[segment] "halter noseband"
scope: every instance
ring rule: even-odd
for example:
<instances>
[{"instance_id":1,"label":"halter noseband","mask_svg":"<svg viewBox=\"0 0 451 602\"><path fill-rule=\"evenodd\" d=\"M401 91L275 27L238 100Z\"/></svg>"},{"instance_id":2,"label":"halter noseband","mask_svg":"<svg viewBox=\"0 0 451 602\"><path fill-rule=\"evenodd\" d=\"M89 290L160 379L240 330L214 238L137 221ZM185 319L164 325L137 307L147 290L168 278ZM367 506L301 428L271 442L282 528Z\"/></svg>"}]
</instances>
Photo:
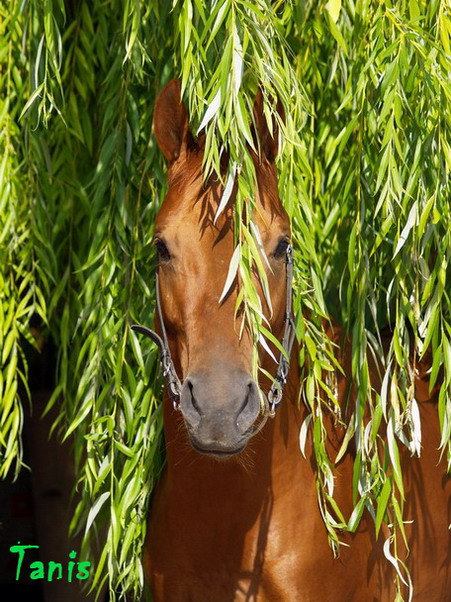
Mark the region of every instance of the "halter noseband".
<instances>
[{"instance_id":1,"label":"halter noseband","mask_svg":"<svg viewBox=\"0 0 451 602\"><path fill-rule=\"evenodd\" d=\"M266 411L266 416L274 417L276 408L280 404L289 369L291 352L295 336L295 327L292 312L293 248L288 245L286 253L286 307L284 319L284 332L281 345L285 352L280 353L276 374L267 396ZM152 340L159 348L163 370L163 374L166 379L168 394L176 410L180 410L180 403L182 384L177 375L171 355L162 313L159 291L159 279L157 270L156 277L156 308L162 335L162 338L154 331L144 326L132 324L131 329L144 335Z\"/></svg>"}]
</instances>

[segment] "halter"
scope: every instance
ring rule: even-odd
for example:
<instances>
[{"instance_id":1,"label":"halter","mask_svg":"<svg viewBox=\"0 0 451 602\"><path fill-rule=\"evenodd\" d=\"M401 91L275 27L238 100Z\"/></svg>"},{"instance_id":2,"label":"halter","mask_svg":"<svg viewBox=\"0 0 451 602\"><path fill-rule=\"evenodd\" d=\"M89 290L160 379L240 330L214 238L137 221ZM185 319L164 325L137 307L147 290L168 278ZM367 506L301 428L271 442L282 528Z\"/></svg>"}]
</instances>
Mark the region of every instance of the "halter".
<instances>
[{"instance_id":1,"label":"halter","mask_svg":"<svg viewBox=\"0 0 451 602\"><path fill-rule=\"evenodd\" d=\"M292 312L293 247L288 245L286 253L286 306L284 320L284 332L281 344L284 351L280 353L276 374L274 380L268 393L265 405L265 416L275 417L275 411L282 399L284 386L286 382L289 369L291 352L295 336L295 327ZM162 313L159 289L159 279L157 270L156 277L156 308L162 335L161 337L154 331L144 326L132 324L131 329L144 335L152 340L159 348L163 370L163 374L166 379L168 394L175 410L180 410L180 403L182 384L177 375L171 355Z\"/></svg>"}]
</instances>

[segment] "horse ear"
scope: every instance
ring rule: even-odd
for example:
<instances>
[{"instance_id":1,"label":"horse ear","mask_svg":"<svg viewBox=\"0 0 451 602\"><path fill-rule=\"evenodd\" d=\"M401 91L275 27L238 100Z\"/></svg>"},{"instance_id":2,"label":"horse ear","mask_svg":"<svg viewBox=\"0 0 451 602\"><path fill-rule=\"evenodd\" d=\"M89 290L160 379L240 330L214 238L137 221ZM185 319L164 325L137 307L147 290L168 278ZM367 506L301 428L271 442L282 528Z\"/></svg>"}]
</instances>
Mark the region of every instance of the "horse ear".
<instances>
[{"instance_id":1,"label":"horse ear","mask_svg":"<svg viewBox=\"0 0 451 602\"><path fill-rule=\"evenodd\" d=\"M169 163L173 163L180 155L183 147L186 147L190 143L191 137L189 129L188 116L187 111L181 99L181 94L180 83L176 78L165 85L157 97L155 104L153 123L158 146L162 151Z\"/></svg>"},{"instance_id":2,"label":"horse ear","mask_svg":"<svg viewBox=\"0 0 451 602\"><path fill-rule=\"evenodd\" d=\"M262 158L266 158L268 161L273 162L277 156L278 150L279 127L276 119L274 115L272 117L272 134L270 131L263 108L264 104L264 97L261 89L259 86L254 103L253 112L255 126L253 130L255 142L260 148ZM280 99L277 99L276 111L284 122L285 120L285 113Z\"/></svg>"}]
</instances>

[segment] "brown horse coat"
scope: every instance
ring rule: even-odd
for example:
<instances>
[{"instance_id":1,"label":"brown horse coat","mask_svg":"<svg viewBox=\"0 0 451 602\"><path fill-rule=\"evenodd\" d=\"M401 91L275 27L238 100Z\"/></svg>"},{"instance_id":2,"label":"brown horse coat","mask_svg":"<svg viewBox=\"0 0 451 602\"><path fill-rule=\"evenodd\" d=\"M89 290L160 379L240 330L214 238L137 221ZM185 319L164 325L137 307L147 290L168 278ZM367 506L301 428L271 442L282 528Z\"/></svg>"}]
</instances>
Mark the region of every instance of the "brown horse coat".
<instances>
[{"instance_id":1,"label":"brown horse coat","mask_svg":"<svg viewBox=\"0 0 451 602\"><path fill-rule=\"evenodd\" d=\"M160 256L160 294L171 351L178 374L185 381L181 412L176 412L166 398L163 406L167 463L152 500L143 559L146 577L156 601L228 602L233 600L346 602L393 600L395 572L382 554L383 530L375 541L373 520L365 515L356 534L342 534L349 547L342 547L340 557L334 560L317 504L315 465L311 441L307 442L307 461L299 452L299 430L308 410L298 404L300 381L296 347L283 401L276 414L255 437L249 439L247 423L257 417L253 397L256 385L250 377L250 339L238 337L233 314L237 287L222 304L218 304L233 249L232 206L228 206L216 225L212 225L220 190L218 182L201 183L202 148L190 135L186 110L180 100L179 82L172 81L162 90L156 104L154 123L158 143L169 162L169 191L155 222ZM451 599L448 571L449 551L449 479L445 478L446 467L437 449L440 441L435 396L429 396L427 378L418 377L415 389L422 419L423 445L421 458L411 458L407 450L401 452L406 486L405 518L414 522L406 526L411 551L407 559L415 589L414 599L423 602L444 602ZM268 274L274 309L272 330L281 339L285 293L284 262L279 260L277 250L289 232L289 221L277 195L277 177L274 161L278 145L268 132L262 109L262 98L258 96L254 112L262 159L255 158L258 184L256 220L272 267ZM352 455L349 451L336 468L335 497L346 518L352 511ZM338 376L339 401L343 401L349 376ZM345 375L349 375L349 342L345 342L342 353ZM331 445L338 448L341 435L331 428ZM274 373L274 362L265 357L264 366ZM333 335L342 342L338 328Z\"/></svg>"}]
</instances>

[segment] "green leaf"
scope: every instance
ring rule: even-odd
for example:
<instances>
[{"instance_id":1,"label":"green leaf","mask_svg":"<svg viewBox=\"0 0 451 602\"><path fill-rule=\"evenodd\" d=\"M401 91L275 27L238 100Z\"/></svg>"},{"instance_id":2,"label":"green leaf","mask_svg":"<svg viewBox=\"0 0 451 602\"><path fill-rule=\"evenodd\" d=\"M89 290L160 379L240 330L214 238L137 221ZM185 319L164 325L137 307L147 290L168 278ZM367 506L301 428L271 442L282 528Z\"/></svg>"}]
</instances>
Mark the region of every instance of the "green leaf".
<instances>
[{"instance_id":1,"label":"green leaf","mask_svg":"<svg viewBox=\"0 0 451 602\"><path fill-rule=\"evenodd\" d=\"M350 518L348 522L347 529L351 532L355 532L360 522L365 506L366 498L362 497L355 506Z\"/></svg>"},{"instance_id":2,"label":"green leaf","mask_svg":"<svg viewBox=\"0 0 451 602\"><path fill-rule=\"evenodd\" d=\"M377 507L375 527L376 527L376 538L378 537L381 525L383 520L385 516L387 506L391 491L391 479L387 478L377 499Z\"/></svg>"},{"instance_id":3,"label":"green leaf","mask_svg":"<svg viewBox=\"0 0 451 602\"><path fill-rule=\"evenodd\" d=\"M341 7L341 0L329 0L326 5L326 10L328 11L333 22L336 23L338 19L340 13Z\"/></svg>"},{"instance_id":4,"label":"green leaf","mask_svg":"<svg viewBox=\"0 0 451 602\"><path fill-rule=\"evenodd\" d=\"M240 259L241 253L241 249L240 245L237 245L231 258L226 279L223 290L220 296L218 303L222 303L222 302L228 293L236 277L238 270Z\"/></svg>"},{"instance_id":5,"label":"green leaf","mask_svg":"<svg viewBox=\"0 0 451 602\"><path fill-rule=\"evenodd\" d=\"M85 533L88 533L96 517L104 504L109 497L111 492L105 492L100 495L93 505L88 515L86 522L86 528Z\"/></svg>"}]
</instances>

